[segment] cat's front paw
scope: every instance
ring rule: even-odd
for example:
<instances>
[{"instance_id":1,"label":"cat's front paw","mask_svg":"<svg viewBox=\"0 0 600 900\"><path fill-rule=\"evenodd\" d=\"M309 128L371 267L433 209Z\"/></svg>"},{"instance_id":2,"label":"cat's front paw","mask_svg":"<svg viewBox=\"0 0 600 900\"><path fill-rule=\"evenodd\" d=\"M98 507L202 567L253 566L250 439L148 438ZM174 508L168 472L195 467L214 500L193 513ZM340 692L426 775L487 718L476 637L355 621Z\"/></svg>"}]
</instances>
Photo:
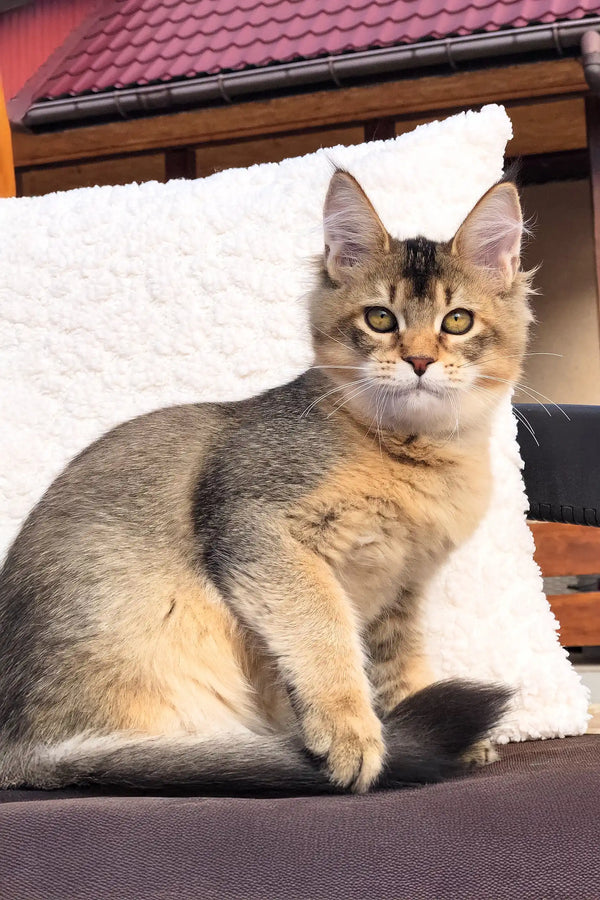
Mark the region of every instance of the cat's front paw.
<instances>
[{"instance_id":1,"label":"cat's front paw","mask_svg":"<svg viewBox=\"0 0 600 900\"><path fill-rule=\"evenodd\" d=\"M499 753L489 739L485 739L474 744L462 757L462 761L470 767L477 767L484 766L497 761L500 759Z\"/></svg>"},{"instance_id":2,"label":"cat's front paw","mask_svg":"<svg viewBox=\"0 0 600 900\"><path fill-rule=\"evenodd\" d=\"M343 709L345 704L341 702L336 710L312 710L304 717L303 726L306 745L310 752L325 759L327 771L330 779L334 784L358 793L366 792L377 779L382 769L385 750L382 738L381 722L369 707L361 714L349 711L344 714Z\"/></svg>"}]
</instances>

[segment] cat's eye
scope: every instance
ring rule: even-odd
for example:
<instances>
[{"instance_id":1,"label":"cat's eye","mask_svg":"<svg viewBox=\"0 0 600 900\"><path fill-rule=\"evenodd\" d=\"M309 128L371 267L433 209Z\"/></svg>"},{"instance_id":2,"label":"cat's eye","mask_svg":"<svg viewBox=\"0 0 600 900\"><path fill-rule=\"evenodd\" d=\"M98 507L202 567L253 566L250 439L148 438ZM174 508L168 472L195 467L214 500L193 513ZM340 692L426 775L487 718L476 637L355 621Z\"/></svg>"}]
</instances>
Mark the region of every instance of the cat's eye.
<instances>
[{"instance_id":1,"label":"cat's eye","mask_svg":"<svg viewBox=\"0 0 600 900\"><path fill-rule=\"evenodd\" d=\"M365 310L365 318L366 322L372 330L382 333L394 331L398 325L397 320L393 313L387 309L382 307L370 307Z\"/></svg>"},{"instance_id":2,"label":"cat's eye","mask_svg":"<svg viewBox=\"0 0 600 900\"><path fill-rule=\"evenodd\" d=\"M459 308L447 313L442 322L441 326L441 330L447 333L455 335L462 335L468 332L472 327L474 320L473 314L465 309Z\"/></svg>"}]
</instances>

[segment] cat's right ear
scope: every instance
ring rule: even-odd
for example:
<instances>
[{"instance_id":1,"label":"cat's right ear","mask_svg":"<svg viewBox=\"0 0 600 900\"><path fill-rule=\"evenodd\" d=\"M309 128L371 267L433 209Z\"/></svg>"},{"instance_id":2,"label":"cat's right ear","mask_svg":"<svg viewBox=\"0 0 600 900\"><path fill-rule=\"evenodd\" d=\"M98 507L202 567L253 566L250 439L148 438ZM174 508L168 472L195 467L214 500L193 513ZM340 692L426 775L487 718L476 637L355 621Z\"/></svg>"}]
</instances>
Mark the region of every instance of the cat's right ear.
<instances>
[{"instance_id":1,"label":"cat's right ear","mask_svg":"<svg viewBox=\"0 0 600 900\"><path fill-rule=\"evenodd\" d=\"M341 170L337 170L332 177L325 201L324 210L325 265L330 276L335 282L344 282L350 280L358 269L365 264L372 255L389 250L389 236L368 198L354 177Z\"/></svg>"},{"instance_id":2,"label":"cat's right ear","mask_svg":"<svg viewBox=\"0 0 600 900\"><path fill-rule=\"evenodd\" d=\"M489 190L479 201L461 225L452 242L452 253L461 257L468 263L477 267L501 289L509 289L516 277L520 264L521 243L523 232L523 218L518 193L514 184L510 182L501 182Z\"/></svg>"}]
</instances>

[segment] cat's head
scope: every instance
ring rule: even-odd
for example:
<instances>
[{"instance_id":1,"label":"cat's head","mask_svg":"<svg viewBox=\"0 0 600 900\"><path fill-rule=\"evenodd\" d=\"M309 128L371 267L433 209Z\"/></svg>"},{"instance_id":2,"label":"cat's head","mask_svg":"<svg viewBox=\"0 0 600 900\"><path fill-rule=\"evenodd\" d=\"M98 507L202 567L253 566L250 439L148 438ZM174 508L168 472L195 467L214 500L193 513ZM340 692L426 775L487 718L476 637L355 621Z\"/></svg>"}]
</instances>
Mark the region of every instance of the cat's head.
<instances>
[{"instance_id":1,"label":"cat's head","mask_svg":"<svg viewBox=\"0 0 600 900\"><path fill-rule=\"evenodd\" d=\"M519 270L523 222L517 189L511 182L500 182L482 197L449 243L435 243L422 237L403 241L391 238L358 182L346 171L336 170L331 180L324 207L325 249L318 288L311 294L311 324L317 364L340 390L331 397L363 421L394 431L433 434L454 434L488 418L489 411L519 375L527 341L528 326L532 318L528 305L529 276Z\"/></svg>"}]
</instances>

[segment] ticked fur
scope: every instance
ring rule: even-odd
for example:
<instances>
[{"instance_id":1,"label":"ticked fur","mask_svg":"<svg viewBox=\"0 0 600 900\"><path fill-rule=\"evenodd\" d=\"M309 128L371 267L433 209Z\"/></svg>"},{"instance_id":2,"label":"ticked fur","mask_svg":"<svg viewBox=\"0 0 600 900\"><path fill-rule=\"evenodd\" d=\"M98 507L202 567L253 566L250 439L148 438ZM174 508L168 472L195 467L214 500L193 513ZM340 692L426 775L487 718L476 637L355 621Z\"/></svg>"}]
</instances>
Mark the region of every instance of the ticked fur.
<instances>
[{"instance_id":1,"label":"ticked fur","mask_svg":"<svg viewBox=\"0 0 600 900\"><path fill-rule=\"evenodd\" d=\"M325 204L325 255L310 302L316 365L287 385L238 403L192 405L159 411L117 427L77 457L50 488L24 524L0 575L0 786L25 785L47 787L103 781L151 786L223 784L267 785L251 765L280 767L282 779L322 790L433 780L448 772L497 719L506 698L504 691L453 684L432 688L420 627L420 600L425 585L450 552L472 533L487 506L490 486L488 443L492 409L519 372L528 333L527 276L517 270L522 221L516 191L510 183L497 185L483 198L448 245L420 238L402 242L389 236L364 192L348 173L334 173ZM455 705L458 717L450 736L441 732L435 703ZM451 334L443 324L458 309L473 319L467 333ZM378 332L369 325L368 311L381 308L394 328ZM298 747L303 746L324 768L312 769ZM236 761L251 774L235 775Z\"/></svg>"}]
</instances>

